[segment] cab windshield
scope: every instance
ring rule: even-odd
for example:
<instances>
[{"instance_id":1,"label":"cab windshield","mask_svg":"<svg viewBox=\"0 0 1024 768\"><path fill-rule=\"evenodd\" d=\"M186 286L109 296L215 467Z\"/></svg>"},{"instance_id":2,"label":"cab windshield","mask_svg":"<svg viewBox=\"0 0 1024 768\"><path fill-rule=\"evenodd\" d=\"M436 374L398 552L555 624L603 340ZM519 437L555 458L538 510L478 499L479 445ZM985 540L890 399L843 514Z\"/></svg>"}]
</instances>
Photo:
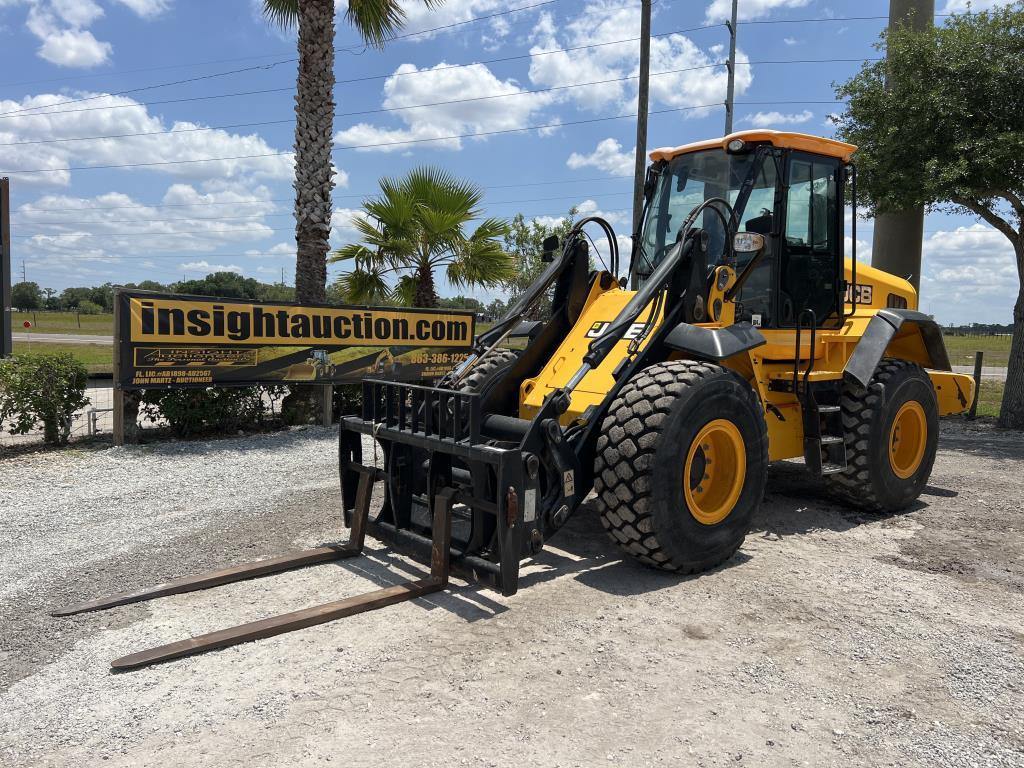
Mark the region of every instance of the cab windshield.
<instances>
[{"instance_id":1,"label":"cab windshield","mask_svg":"<svg viewBox=\"0 0 1024 768\"><path fill-rule=\"evenodd\" d=\"M682 224L695 207L712 198L723 198L733 205L757 155L753 152L740 155L729 154L719 147L680 155L670 160L659 178L648 210L635 269L641 281L652 272L675 242ZM744 211L738 211L742 230L767 234L771 229L776 181L774 162L762 163ZM694 224L709 232L708 264L712 265L721 263L726 252L725 228L721 217L707 208Z\"/></svg>"}]
</instances>

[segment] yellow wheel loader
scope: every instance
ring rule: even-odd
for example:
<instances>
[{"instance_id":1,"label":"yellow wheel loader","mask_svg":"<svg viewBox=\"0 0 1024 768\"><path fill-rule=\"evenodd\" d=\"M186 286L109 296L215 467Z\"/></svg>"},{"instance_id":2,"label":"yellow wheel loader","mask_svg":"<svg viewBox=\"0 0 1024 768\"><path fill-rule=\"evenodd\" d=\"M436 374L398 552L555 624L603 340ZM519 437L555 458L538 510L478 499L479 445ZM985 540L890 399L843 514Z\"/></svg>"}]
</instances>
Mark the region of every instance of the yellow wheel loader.
<instances>
[{"instance_id":1,"label":"yellow wheel loader","mask_svg":"<svg viewBox=\"0 0 1024 768\"><path fill-rule=\"evenodd\" d=\"M451 558L509 595L516 590L520 560L538 551L593 490L605 529L627 553L656 568L688 574L717 566L739 548L763 495L768 462L801 457L837 499L875 511L899 510L917 498L928 479L935 456L939 415L964 411L974 395L970 377L953 374L937 323L919 312L911 283L844 257L844 203L848 186L855 196L854 145L812 136L763 130L653 152L646 178L644 215L627 276L620 275L615 235L606 221L580 220L562 244L546 243L550 266L502 320L478 338L471 357L434 389L377 381L365 382L363 416L344 419L341 436L346 509L354 509L362 435L372 435L383 448L385 505L369 529L386 539L414 546L430 542L434 499L443 487L454 491ZM600 226L608 239L607 262L593 272L584 226ZM553 288L553 315L544 323L522 323L533 303ZM501 346L510 335L529 339L521 354Z\"/></svg>"},{"instance_id":2,"label":"yellow wheel loader","mask_svg":"<svg viewBox=\"0 0 1024 768\"><path fill-rule=\"evenodd\" d=\"M973 399L973 380L952 372L937 323L917 310L917 295L909 283L844 256L844 204L848 187L856 211L855 147L833 140L763 129L653 152L646 177L644 212L626 275L620 271L616 236L607 221L591 217L578 222L564 240L545 242L546 269L500 322L478 337L469 357L434 387L371 379L364 381L362 414L341 419L339 453L344 515L351 528L349 541L191 577L65 609L65 615L183 592L358 555L367 532L410 552L429 552L430 574L424 578L143 651L114 661L114 669L132 668L306 627L444 589L451 567L511 595L517 591L520 562L538 552L593 491L604 528L626 553L657 569L689 574L718 566L740 547L763 496L769 462L801 457L837 499L874 511L898 510L919 497L935 459L939 416L964 411ZM585 226L600 228L609 242L605 254L590 252ZM543 322L523 321L544 297L551 296L551 315ZM383 483L383 506L371 517L372 489ZM363 459L374 439L384 466ZM508 348L509 338L526 339L521 352Z\"/></svg>"}]
</instances>

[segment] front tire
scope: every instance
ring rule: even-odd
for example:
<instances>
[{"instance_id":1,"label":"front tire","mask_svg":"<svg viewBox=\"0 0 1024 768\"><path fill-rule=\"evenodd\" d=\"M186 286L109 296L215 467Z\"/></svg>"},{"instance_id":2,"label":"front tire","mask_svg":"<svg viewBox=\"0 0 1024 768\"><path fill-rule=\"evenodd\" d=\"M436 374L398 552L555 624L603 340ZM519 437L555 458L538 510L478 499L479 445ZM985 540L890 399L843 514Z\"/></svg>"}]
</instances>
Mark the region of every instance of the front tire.
<instances>
[{"instance_id":1,"label":"front tire","mask_svg":"<svg viewBox=\"0 0 1024 768\"><path fill-rule=\"evenodd\" d=\"M825 476L825 488L839 501L873 512L893 512L904 508L917 499L927 483L934 463L938 438L938 410L935 392L928 374L919 366L909 361L882 359L867 389L845 385L841 400L847 467L843 472Z\"/></svg>"},{"instance_id":2,"label":"front tire","mask_svg":"<svg viewBox=\"0 0 1024 768\"><path fill-rule=\"evenodd\" d=\"M749 384L735 372L713 364L681 360L657 364L640 371L614 399L596 446L595 481L602 524L615 542L633 557L656 568L683 573L705 571L728 559L741 546L764 492L768 459L766 426L760 402Z\"/></svg>"}]
</instances>

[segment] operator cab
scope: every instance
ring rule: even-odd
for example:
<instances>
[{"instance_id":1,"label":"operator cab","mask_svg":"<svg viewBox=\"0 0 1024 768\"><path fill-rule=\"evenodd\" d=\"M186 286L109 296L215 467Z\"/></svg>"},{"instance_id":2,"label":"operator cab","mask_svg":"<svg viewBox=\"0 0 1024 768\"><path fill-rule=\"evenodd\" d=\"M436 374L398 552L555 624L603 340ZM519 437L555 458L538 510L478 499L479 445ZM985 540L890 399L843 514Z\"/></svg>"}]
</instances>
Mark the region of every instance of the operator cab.
<instances>
[{"instance_id":1,"label":"operator cab","mask_svg":"<svg viewBox=\"0 0 1024 768\"><path fill-rule=\"evenodd\" d=\"M652 151L645 221L631 267L634 285L641 285L675 243L685 220L696 207L717 197L731 205L735 231L762 234L764 241L763 253L734 253L728 242L730 223L725 206L705 206L694 223L708 234L707 260L710 268L727 265L740 275L757 259L736 297L736 320L767 328L792 328L811 311L818 327L839 328L843 318L843 192L849 161L855 147L845 143L801 134L762 130L733 133L726 138Z\"/></svg>"}]
</instances>

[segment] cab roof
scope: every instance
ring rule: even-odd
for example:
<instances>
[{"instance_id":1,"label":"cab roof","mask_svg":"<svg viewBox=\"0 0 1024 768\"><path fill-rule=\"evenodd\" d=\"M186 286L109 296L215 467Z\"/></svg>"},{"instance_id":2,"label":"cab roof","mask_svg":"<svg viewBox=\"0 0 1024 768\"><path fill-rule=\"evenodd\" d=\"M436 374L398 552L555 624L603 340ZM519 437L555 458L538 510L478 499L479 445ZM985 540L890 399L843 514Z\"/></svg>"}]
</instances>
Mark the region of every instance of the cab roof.
<instances>
[{"instance_id":1,"label":"cab roof","mask_svg":"<svg viewBox=\"0 0 1024 768\"><path fill-rule=\"evenodd\" d=\"M683 145L674 148L666 147L653 150L650 154L651 161L668 160L682 154L705 149L718 148L725 149L728 143L735 139L741 139L747 142L769 142L774 146L799 150L837 158L848 163L857 147L841 141L800 133L771 130L748 130L733 133L725 137L701 141Z\"/></svg>"}]
</instances>

